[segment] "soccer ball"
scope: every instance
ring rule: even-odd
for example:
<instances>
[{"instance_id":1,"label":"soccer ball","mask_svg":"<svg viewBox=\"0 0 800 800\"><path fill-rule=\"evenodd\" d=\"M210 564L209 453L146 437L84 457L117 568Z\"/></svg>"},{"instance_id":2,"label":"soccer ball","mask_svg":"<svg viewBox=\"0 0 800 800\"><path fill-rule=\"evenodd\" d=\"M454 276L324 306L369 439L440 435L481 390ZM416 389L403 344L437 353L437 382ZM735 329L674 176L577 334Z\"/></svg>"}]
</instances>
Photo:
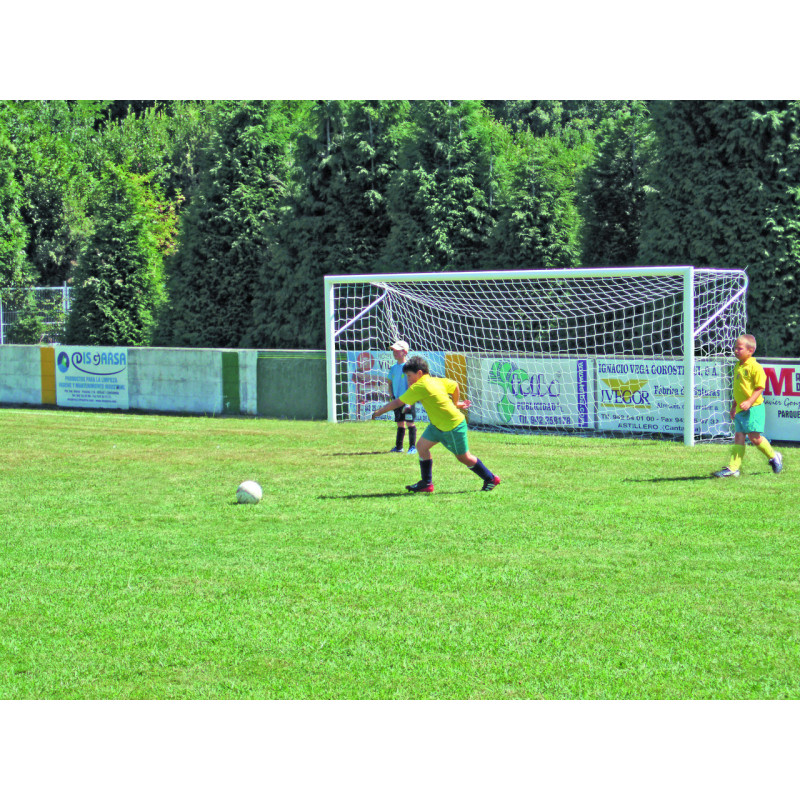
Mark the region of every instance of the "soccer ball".
<instances>
[{"instance_id":1,"label":"soccer ball","mask_svg":"<svg viewBox=\"0 0 800 800\"><path fill-rule=\"evenodd\" d=\"M257 504L262 498L263 493L260 485L254 481L247 480L241 483L238 487L236 493L238 504Z\"/></svg>"}]
</instances>

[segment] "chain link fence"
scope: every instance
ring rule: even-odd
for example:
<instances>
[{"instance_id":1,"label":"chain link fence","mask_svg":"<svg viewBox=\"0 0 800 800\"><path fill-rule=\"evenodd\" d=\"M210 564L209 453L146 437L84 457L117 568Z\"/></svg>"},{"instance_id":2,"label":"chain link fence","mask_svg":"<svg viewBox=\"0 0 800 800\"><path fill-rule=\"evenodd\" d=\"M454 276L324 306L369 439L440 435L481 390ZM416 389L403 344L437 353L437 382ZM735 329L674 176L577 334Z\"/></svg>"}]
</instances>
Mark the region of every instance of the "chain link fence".
<instances>
[{"instance_id":1,"label":"chain link fence","mask_svg":"<svg viewBox=\"0 0 800 800\"><path fill-rule=\"evenodd\" d=\"M22 344L59 343L63 341L66 322L71 300L71 288L65 285L60 287L35 287L26 289L0 288L0 344Z\"/></svg>"}]
</instances>

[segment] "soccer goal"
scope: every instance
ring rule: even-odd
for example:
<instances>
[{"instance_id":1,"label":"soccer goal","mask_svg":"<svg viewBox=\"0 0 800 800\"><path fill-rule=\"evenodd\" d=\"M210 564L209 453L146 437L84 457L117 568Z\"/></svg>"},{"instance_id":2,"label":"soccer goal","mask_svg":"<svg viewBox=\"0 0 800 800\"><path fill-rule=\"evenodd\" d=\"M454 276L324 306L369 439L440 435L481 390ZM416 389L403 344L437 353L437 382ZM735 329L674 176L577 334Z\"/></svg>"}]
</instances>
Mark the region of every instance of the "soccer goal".
<instances>
[{"instance_id":1,"label":"soccer goal","mask_svg":"<svg viewBox=\"0 0 800 800\"><path fill-rule=\"evenodd\" d=\"M469 426L502 432L674 437L690 445L698 441L729 440L733 434L730 419L732 351L736 338L745 332L747 275L741 270L665 267L646 267L325 276L328 419L332 422L366 419L387 401L386 372L394 361L388 348L398 338L410 343L411 353L426 357L433 373L456 379L470 402Z\"/></svg>"}]
</instances>

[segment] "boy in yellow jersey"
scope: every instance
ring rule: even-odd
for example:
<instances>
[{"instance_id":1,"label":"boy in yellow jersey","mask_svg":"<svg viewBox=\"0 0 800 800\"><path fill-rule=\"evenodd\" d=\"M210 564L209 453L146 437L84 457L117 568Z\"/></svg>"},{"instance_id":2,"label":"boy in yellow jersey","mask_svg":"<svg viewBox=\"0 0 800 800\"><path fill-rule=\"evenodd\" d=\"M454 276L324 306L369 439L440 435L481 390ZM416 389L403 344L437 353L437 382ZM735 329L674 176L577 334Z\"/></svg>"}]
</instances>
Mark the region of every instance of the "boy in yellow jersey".
<instances>
[{"instance_id":1,"label":"boy in yellow jersey","mask_svg":"<svg viewBox=\"0 0 800 800\"><path fill-rule=\"evenodd\" d=\"M469 401L461 401L458 383L446 378L436 378L430 375L428 363L421 356L413 356L402 366L409 388L399 397L373 413L372 420L396 408L421 402L431 421L416 444L420 460L421 480L415 484L406 486L407 491L432 493L434 489L432 474L433 463L430 449L440 442L455 455L458 460L483 479L482 491L491 491L500 483L500 479L486 468L480 460L469 452L467 424L461 409L468 407Z\"/></svg>"},{"instance_id":2,"label":"boy in yellow jersey","mask_svg":"<svg viewBox=\"0 0 800 800\"><path fill-rule=\"evenodd\" d=\"M734 368L733 391L734 397L730 415L734 423L735 435L728 467L714 473L712 477L738 477L741 464L745 454L747 437L768 459L773 472L777 474L782 471L782 455L774 450L768 440L763 435L765 419L765 406L762 394L766 386L766 376L762 367L753 357L756 347L756 339L751 335L745 335L736 340L734 353L739 363Z\"/></svg>"}]
</instances>

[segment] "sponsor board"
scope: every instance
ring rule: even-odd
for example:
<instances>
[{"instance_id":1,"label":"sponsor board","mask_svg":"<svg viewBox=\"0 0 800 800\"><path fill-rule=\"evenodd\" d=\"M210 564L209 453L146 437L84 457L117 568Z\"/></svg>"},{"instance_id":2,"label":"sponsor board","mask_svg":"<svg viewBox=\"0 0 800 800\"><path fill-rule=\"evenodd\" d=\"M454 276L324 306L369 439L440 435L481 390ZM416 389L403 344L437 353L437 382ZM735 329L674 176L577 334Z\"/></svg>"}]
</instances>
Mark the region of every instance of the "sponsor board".
<instances>
[{"instance_id":1,"label":"sponsor board","mask_svg":"<svg viewBox=\"0 0 800 800\"><path fill-rule=\"evenodd\" d=\"M644 359L597 359L597 420L599 430L680 434L684 431L684 366L676 361ZM732 361L696 362L695 369L695 435L729 435L732 428L729 413L731 401Z\"/></svg>"},{"instance_id":2,"label":"sponsor board","mask_svg":"<svg viewBox=\"0 0 800 800\"><path fill-rule=\"evenodd\" d=\"M77 347L57 346L55 354L56 402L59 407L129 409L129 392L127 367L128 357L128 348L106 347Z\"/></svg>"},{"instance_id":3,"label":"sponsor board","mask_svg":"<svg viewBox=\"0 0 800 800\"><path fill-rule=\"evenodd\" d=\"M800 441L800 362L787 364L765 362L761 364L766 374L766 387L763 395L766 408L765 434L768 439L774 438L779 440Z\"/></svg>"},{"instance_id":4,"label":"sponsor board","mask_svg":"<svg viewBox=\"0 0 800 800\"><path fill-rule=\"evenodd\" d=\"M555 427L582 429L594 427L594 402L591 375L591 363L588 359L568 358L543 359L504 357L471 359L471 369L475 374L469 376L470 395L477 401L470 410L469 419L471 423L505 426Z\"/></svg>"},{"instance_id":5,"label":"sponsor board","mask_svg":"<svg viewBox=\"0 0 800 800\"><path fill-rule=\"evenodd\" d=\"M369 420L372 414L392 399L388 386L388 371L396 362L390 351L371 351L347 352L348 397L347 410L349 420ZM409 355L419 355L427 360L432 376L445 376L445 356L444 352L412 351ZM416 417L417 423L429 421L421 403L416 403ZM389 412L378 419L394 420L394 412Z\"/></svg>"},{"instance_id":6,"label":"sponsor board","mask_svg":"<svg viewBox=\"0 0 800 800\"><path fill-rule=\"evenodd\" d=\"M474 402L467 416L471 424L600 430L639 433L682 435L684 409L683 364L674 360L578 358L555 359L467 356L455 377L460 383L463 395ZM730 418L734 358L695 363L695 434L699 436L732 436L733 427ZM800 363L778 363L762 362L768 380L764 395L766 410L766 437L800 442ZM391 400L387 388L388 369L395 363L391 353L383 351L348 352L348 419L369 419L372 412ZM446 375L444 352L420 352L428 361L433 375ZM417 404L417 421L428 421L424 410ZM389 413L383 419L394 419Z\"/></svg>"}]
</instances>

